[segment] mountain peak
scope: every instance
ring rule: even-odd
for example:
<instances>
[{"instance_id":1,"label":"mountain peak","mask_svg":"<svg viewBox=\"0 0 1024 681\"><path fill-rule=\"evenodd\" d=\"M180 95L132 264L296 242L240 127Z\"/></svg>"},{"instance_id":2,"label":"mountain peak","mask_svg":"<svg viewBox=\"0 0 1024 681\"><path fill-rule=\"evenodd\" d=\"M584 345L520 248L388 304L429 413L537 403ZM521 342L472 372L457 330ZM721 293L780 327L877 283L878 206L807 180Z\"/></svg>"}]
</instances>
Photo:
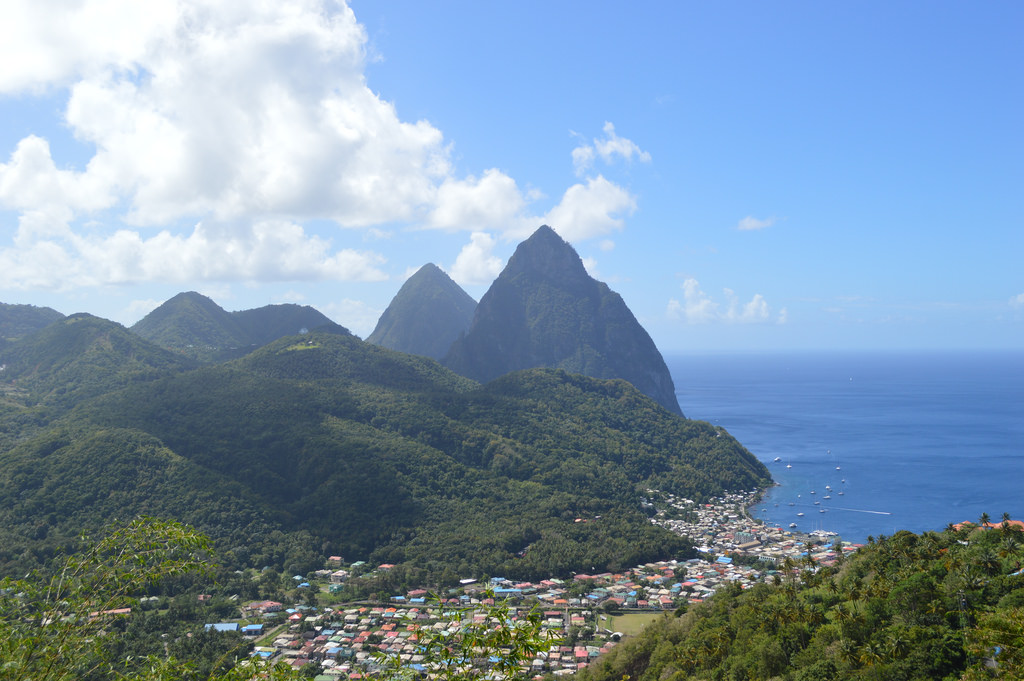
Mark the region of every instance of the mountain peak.
<instances>
[{"instance_id":1,"label":"mountain peak","mask_svg":"<svg viewBox=\"0 0 1024 681\"><path fill-rule=\"evenodd\" d=\"M469 330L453 344L443 363L455 371L480 381L487 381L512 371L537 367L559 368L597 378L623 378L673 413L681 414L675 395L674 384L660 352L619 296L587 273L577 252L550 227L545 224L519 245L504 269L480 301Z\"/></svg>"},{"instance_id":2,"label":"mountain peak","mask_svg":"<svg viewBox=\"0 0 1024 681\"><path fill-rule=\"evenodd\" d=\"M440 359L445 355L454 340L468 329L477 303L440 268L431 262L422 267L405 282L380 318L376 327L367 339L370 343L398 351Z\"/></svg>"}]
</instances>

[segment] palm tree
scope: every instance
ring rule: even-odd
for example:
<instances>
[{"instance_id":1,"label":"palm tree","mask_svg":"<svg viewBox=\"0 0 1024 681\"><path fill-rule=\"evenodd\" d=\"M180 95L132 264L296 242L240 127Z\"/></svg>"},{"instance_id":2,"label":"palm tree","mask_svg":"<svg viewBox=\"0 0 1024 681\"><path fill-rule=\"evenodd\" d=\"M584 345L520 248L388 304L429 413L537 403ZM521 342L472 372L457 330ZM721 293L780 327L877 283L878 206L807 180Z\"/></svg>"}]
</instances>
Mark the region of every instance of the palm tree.
<instances>
[{"instance_id":1,"label":"palm tree","mask_svg":"<svg viewBox=\"0 0 1024 681\"><path fill-rule=\"evenodd\" d=\"M984 528L988 525L990 521L990 517L987 512L983 512L979 519L979 526Z\"/></svg>"}]
</instances>

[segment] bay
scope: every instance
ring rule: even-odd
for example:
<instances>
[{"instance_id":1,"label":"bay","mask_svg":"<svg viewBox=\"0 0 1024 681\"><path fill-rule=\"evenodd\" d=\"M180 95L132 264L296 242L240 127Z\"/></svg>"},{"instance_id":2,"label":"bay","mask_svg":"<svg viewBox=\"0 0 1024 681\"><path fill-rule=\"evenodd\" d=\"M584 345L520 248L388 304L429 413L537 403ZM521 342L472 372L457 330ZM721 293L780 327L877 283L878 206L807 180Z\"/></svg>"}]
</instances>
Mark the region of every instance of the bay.
<instances>
[{"instance_id":1,"label":"bay","mask_svg":"<svg viewBox=\"0 0 1024 681\"><path fill-rule=\"evenodd\" d=\"M865 353L665 356L684 415L722 426L768 466L777 484L751 512L771 524L787 528L794 521L800 531L823 529L838 532L845 541L864 542L869 535L890 535L901 528L917 532L943 529L949 522L976 521L985 512L996 522L1005 514L1024 520L1024 353L948 353L869 354Z\"/></svg>"}]
</instances>

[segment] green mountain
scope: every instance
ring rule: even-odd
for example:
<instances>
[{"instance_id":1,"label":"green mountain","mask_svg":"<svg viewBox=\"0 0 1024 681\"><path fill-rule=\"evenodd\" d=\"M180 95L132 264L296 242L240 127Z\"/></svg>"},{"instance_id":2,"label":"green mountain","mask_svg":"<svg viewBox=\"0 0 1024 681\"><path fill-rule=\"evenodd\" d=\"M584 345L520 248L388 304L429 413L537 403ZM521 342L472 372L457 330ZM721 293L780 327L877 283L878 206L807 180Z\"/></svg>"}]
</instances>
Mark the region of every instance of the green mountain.
<instances>
[{"instance_id":1,"label":"green mountain","mask_svg":"<svg viewBox=\"0 0 1024 681\"><path fill-rule=\"evenodd\" d=\"M1019 526L1009 522L987 530L973 526L917 535L903 530L876 540L832 566L787 561L771 581L748 590L724 588L708 602L657 620L577 675L580 681L744 679L773 679L797 681L884 679L888 681L1012 679L1024 679L1024 577L1021 573L1024 536Z\"/></svg>"},{"instance_id":2,"label":"green mountain","mask_svg":"<svg viewBox=\"0 0 1024 681\"><path fill-rule=\"evenodd\" d=\"M671 376L659 351L618 294L589 276L574 249L547 226L542 226L528 239L520 244L502 272L478 303L470 330L453 344L443 363L454 371L480 381L488 381L508 372L533 367L553 367L598 378L620 378L628 381L674 414L681 414Z\"/></svg>"},{"instance_id":3,"label":"green mountain","mask_svg":"<svg viewBox=\"0 0 1024 681\"><path fill-rule=\"evenodd\" d=\"M76 315L49 341L40 334L14 344L13 373L0 384L0 563L3 572L32 567L80 531L139 514L185 520L212 535L229 564L240 566L278 565L299 573L322 564L325 554L404 564L441 578L486 573L528 577L599 568L617 569L648 559L691 555L689 543L649 523L640 497L651 487L698 499L769 483L767 469L720 428L672 415L624 381L604 381L546 368L514 372L484 386L446 370L434 361L372 345L346 333L318 331L279 339L235 361L197 367L112 323Z\"/></svg>"},{"instance_id":4,"label":"green mountain","mask_svg":"<svg viewBox=\"0 0 1024 681\"><path fill-rule=\"evenodd\" d=\"M79 313L59 320L5 348L0 355L0 364L4 365L3 380L9 391L29 394L32 402L41 406L68 408L90 397L100 395L137 383L193 367L194 363L148 342L116 323L84 313Z\"/></svg>"},{"instance_id":5,"label":"green mountain","mask_svg":"<svg viewBox=\"0 0 1024 681\"><path fill-rule=\"evenodd\" d=\"M439 360L446 354L454 341L469 328L477 303L446 274L434 264L426 264L405 282L380 318L374 330L366 340L371 343L402 352L424 356Z\"/></svg>"},{"instance_id":6,"label":"green mountain","mask_svg":"<svg viewBox=\"0 0 1024 681\"><path fill-rule=\"evenodd\" d=\"M265 306L258 308L233 312L232 316L240 325L250 343L262 346L284 336L299 334L323 327L336 327L335 323L311 306L302 306L295 304L278 304Z\"/></svg>"},{"instance_id":7,"label":"green mountain","mask_svg":"<svg viewBox=\"0 0 1024 681\"><path fill-rule=\"evenodd\" d=\"M48 307L39 307L31 305L10 304L0 303L0 348L6 343L35 332L64 317L64 315Z\"/></svg>"},{"instance_id":8,"label":"green mountain","mask_svg":"<svg viewBox=\"0 0 1024 681\"><path fill-rule=\"evenodd\" d=\"M195 292L179 293L161 305L131 327L132 331L160 346L203 361L221 361L238 357L281 337L319 328L330 327L345 333L349 333L312 307L292 304L269 305L244 311L228 312L207 297Z\"/></svg>"},{"instance_id":9,"label":"green mountain","mask_svg":"<svg viewBox=\"0 0 1024 681\"><path fill-rule=\"evenodd\" d=\"M252 343L246 330L240 321L207 297L195 292L183 292L166 301L131 327L132 331L161 347L173 350L192 357L208 359L227 350L242 348L248 350Z\"/></svg>"}]
</instances>

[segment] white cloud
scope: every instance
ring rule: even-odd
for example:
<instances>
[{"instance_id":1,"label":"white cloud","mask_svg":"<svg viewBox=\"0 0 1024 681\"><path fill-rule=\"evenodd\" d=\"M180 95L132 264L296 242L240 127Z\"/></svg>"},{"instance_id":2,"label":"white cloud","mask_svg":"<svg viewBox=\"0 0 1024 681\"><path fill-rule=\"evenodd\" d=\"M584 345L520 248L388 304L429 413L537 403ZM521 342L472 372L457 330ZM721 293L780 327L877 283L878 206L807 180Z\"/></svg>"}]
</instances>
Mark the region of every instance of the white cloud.
<instances>
[{"instance_id":1,"label":"white cloud","mask_svg":"<svg viewBox=\"0 0 1024 681\"><path fill-rule=\"evenodd\" d=\"M636 198L622 187L599 175L594 178L589 178L585 184L575 184L568 188L558 205L554 207L542 218L542 222L551 226L566 240L572 242L603 235L623 228L624 222L621 215L633 213L636 209Z\"/></svg>"},{"instance_id":2,"label":"white cloud","mask_svg":"<svg viewBox=\"0 0 1024 681\"><path fill-rule=\"evenodd\" d=\"M1012 307L1019 308L1024 307L1024 292L1015 296L1011 297L1009 303Z\"/></svg>"},{"instance_id":3,"label":"white cloud","mask_svg":"<svg viewBox=\"0 0 1024 681\"><path fill-rule=\"evenodd\" d=\"M689 324L717 323L738 323L742 324L771 322L773 314L771 308L761 294L755 294L747 303L740 302L733 290L727 288L723 291L726 301L725 309L701 289L698 281L693 278L687 278L682 285L683 293L683 300L670 299L667 308L667 316L671 319L681 320ZM775 317L774 323L784 324L788 317L788 312L784 307Z\"/></svg>"},{"instance_id":4,"label":"white cloud","mask_svg":"<svg viewBox=\"0 0 1024 681\"><path fill-rule=\"evenodd\" d=\"M594 139L592 144L583 144L575 148L572 153L573 164L577 174L581 176L589 170L598 156L607 164L613 163L617 156L630 163L634 159L643 162L650 162L651 156L648 152L644 151L632 140L617 135L614 126L611 122L605 122L603 129L604 137Z\"/></svg>"},{"instance_id":5,"label":"white cloud","mask_svg":"<svg viewBox=\"0 0 1024 681\"><path fill-rule=\"evenodd\" d=\"M51 8L54 27L46 27L35 10L20 8L16 13L30 15L25 50L39 59L4 58L7 90L71 80L65 121L76 137L95 146L96 153L78 179L109 204L113 192L128 202L128 222L154 226L182 218L252 219L328 217L347 227L414 218L434 202L437 184L451 173L442 134L427 122L403 123L390 103L381 100L366 85L363 77L365 33L348 6L331 7L319 0L284 3L207 3L197 0L162 3L165 25L137 19L138 27L124 30L133 37L106 49L98 39L78 46L58 65L44 58L60 49L54 37L83 31L69 22L88 13L87 26L107 20L119 26L137 16L116 2L94 3L88 12ZM53 178L55 165L46 150L30 143L43 178ZM8 207L25 208L28 198L16 204L0 196ZM37 191L31 198L49 200Z\"/></svg>"},{"instance_id":6,"label":"white cloud","mask_svg":"<svg viewBox=\"0 0 1024 681\"><path fill-rule=\"evenodd\" d=\"M387 278L377 267L383 263L381 255L345 249L331 252L329 243L319 237L307 235L302 227L293 223L269 221L231 230L197 225L187 237L164 230L146 239L137 232L124 229L103 236L83 236L70 233L34 241L25 248L0 250L0 287L15 289L39 288L57 290L112 284L127 284L149 281L175 282L247 280L254 281L321 280L374 281Z\"/></svg>"},{"instance_id":7,"label":"white cloud","mask_svg":"<svg viewBox=\"0 0 1024 681\"><path fill-rule=\"evenodd\" d=\"M775 224L777 220L774 216L766 219L758 219L751 216L747 216L740 220L736 228L742 231L760 230L771 226Z\"/></svg>"},{"instance_id":8,"label":"white cloud","mask_svg":"<svg viewBox=\"0 0 1024 681\"><path fill-rule=\"evenodd\" d=\"M82 167L70 168L54 157L47 140L34 135L23 138L0 166L0 208L18 212L18 228L12 248L0 249L0 284L18 288L68 289L143 281L372 280L384 278L379 254L333 248L328 240L305 232L306 220L332 220L342 228L362 228L367 238L383 238L399 224L474 233L452 269L467 282L490 280L496 272L492 235L517 240L546 222L572 242L620 231L637 200L627 189L597 174L569 187L555 206L539 217L528 208L543 195L494 168L472 176L456 176L444 134L427 121L408 122L368 87L365 76L367 37L351 9L341 0L291 0L287 3L198 0L9 0L0 29L0 94L66 94L63 124L84 147L96 150ZM578 170L595 162L650 161L650 155L606 122L601 136L571 152Z\"/></svg>"},{"instance_id":9,"label":"white cloud","mask_svg":"<svg viewBox=\"0 0 1024 681\"><path fill-rule=\"evenodd\" d=\"M428 221L431 226L457 230L481 230L486 229L503 231L510 228L517 230L521 229L524 218L525 201L521 192L512 178L496 169L489 169L478 179L470 175L464 181L451 178L444 181L438 189L436 203Z\"/></svg>"},{"instance_id":10,"label":"white cloud","mask_svg":"<svg viewBox=\"0 0 1024 681\"><path fill-rule=\"evenodd\" d=\"M449 273L452 279L461 285L485 284L491 282L501 271L503 264L501 259L493 255L493 250L496 244L495 239L489 234L482 232L473 232L469 243L464 246L458 255Z\"/></svg>"}]
</instances>

